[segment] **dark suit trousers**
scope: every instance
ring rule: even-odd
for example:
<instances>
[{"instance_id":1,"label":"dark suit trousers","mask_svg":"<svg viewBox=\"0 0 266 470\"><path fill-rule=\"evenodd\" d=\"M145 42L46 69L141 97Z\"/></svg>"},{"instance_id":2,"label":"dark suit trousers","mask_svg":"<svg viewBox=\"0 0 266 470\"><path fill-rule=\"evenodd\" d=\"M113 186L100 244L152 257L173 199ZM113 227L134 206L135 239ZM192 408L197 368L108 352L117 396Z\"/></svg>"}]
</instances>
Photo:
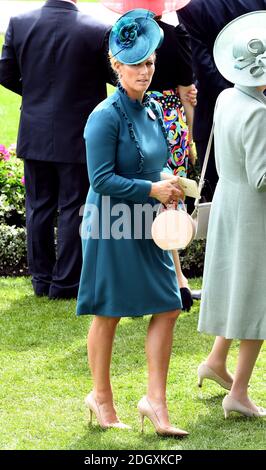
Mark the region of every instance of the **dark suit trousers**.
<instances>
[{"instance_id":1,"label":"dark suit trousers","mask_svg":"<svg viewBox=\"0 0 266 470\"><path fill-rule=\"evenodd\" d=\"M82 218L79 214L80 208L85 202L89 185L86 164L48 162L33 160L24 160L26 195L26 214L28 261L34 290L37 295L48 295L52 298L65 298L76 297L78 290L82 260L81 241L79 233L79 229ZM55 244L55 226L57 222L57 228L56 247Z\"/></svg>"}]
</instances>

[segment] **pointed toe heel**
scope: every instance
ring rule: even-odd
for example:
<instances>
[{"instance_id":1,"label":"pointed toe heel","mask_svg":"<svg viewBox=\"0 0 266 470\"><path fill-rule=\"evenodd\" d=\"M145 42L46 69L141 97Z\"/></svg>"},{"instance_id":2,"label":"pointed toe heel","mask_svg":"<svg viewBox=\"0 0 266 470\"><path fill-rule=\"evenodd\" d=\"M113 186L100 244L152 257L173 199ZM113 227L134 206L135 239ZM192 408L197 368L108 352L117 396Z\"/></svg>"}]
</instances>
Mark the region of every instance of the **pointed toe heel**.
<instances>
[{"instance_id":1,"label":"pointed toe heel","mask_svg":"<svg viewBox=\"0 0 266 470\"><path fill-rule=\"evenodd\" d=\"M224 408L223 408L225 420L226 419L228 418L230 414L230 410L228 410Z\"/></svg>"},{"instance_id":2,"label":"pointed toe heel","mask_svg":"<svg viewBox=\"0 0 266 470\"><path fill-rule=\"evenodd\" d=\"M229 418L228 417L231 412L236 412L242 414L243 416L250 417L265 418L266 416L266 409L261 407L257 407L257 411L252 410L252 409L247 407L237 400L228 395L223 399L222 405L224 412L225 418Z\"/></svg>"},{"instance_id":3,"label":"pointed toe heel","mask_svg":"<svg viewBox=\"0 0 266 470\"><path fill-rule=\"evenodd\" d=\"M89 422L91 426L92 424L92 420L93 412L89 407Z\"/></svg>"},{"instance_id":4,"label":"pointed toe heel","mask_svg":"<svg viewBox=\"0 0 266 470\"><path fill-rule=\"evenodd\" d=\"M141 429L141 433L144 433L144 421L145 415L140 412L139 411L140 423Z\"/></svg>"},{"instance_id":5,"label":"pointed toe heel","mask_svg":"<svg viewBox=\"0 0 266 470\"><path fill-rule=\"evenodd\" d=\"M157 414L146 396L145 396L138 402L138 409L140 417L141 423L141 432L144 433L144 418L147 417L153 425L157 434L162 436L169 437L184 437L188 435L188 432L181 429L176 428L172 426L163 426L161 425Z\"/></svg>"},{"instance_id":6,"label":"pointed toe heel","mask_svg":"<svg viewBox=\"0 0 266 470\"><path fill-rule=\"evenodd\" d=\"M231 390L232 384L231 382L228 382L224 380L224 379L214 372L214 370L210 368L207 364L203 362L198 367L197 373L198 375L198 387L202 388L203 380L206 379L213 380L226 390Z\"/></svg>"},{"instance_id":7,"label":"pointed toe heel","mask_svg":"<svg viewBox=\"0 0 266 470\"><path fill-rule=\"evenodd\" d=\"M89 423L92 424L92 418L93 414L94 414L99 425L102 429L114 428L121 429L131 429L131 427L123 423L118 419L118 420L112 423L106 423L101 415L100 406L96 399L94 397L93 392L92 392L87 395L85 399L85 403L89 410Z\"/></svg>"},{"instance_id":8,"label":"pointed toe heel","mask_svg":"<svg viewBox=\"0 0 266 470\"><path fill-rule=\"evenodd\" d=\"M199 374L199 371L198 374L198 387L201 388L202 388L203 381L204 377L203 376Z\"/></svg>"}]
</instances>

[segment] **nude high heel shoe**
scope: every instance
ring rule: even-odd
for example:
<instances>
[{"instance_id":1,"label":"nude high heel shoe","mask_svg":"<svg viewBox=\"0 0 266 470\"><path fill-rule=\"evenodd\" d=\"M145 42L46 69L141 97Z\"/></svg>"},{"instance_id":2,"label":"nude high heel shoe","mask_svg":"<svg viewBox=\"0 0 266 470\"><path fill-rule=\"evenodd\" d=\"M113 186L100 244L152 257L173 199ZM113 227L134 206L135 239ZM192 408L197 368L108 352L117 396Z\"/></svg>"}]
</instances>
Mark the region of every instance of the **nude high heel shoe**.
<instances>
[{"instance_id":1,"label":"nude high heel shoe","mask_svg":"<svg viewBox=\"0 0 266 470\"><path fill-rule=\"evenodd\" d=\"M101 415L100 406L96 400L93 395L93 392L90 392L85 399L85 403L88 407L90 412L90 424L92 424L92 415L94 414L99 425L102 429L114 428L125 429L132 429L127 425L119 421L112 423L105 423L102 416Z\"/></svg>"},{"instance_id":2,"label":"nude high heel shoe","mask_svg":"<svg viewBox=\"0 0 266 470\"><path fill-rule=\"evenodd\" d=\"M223 399L222 405L224 412L225 418L228 418L229 414L234 411L248 417L257 417L262 418L266 417L266 409L261 407L258 407L258 411L254 411L251 409L243 405L237 400L228 395Z\"/></svg>"},{"instance_id":3,"label":"nude high heel shoe","mask_svg":"<svg viewBox=\"0 0 266 470\"><path fill-rule=\"evenodd\" d=\"M199 366L197 371L198 375L198 387L202 387L203 380L206 379L212 380L218 383L219 385L227 390L231 390L232 384L232 383L226 381L221 377L214 372L211 368L206 365L206 363L201 363Z\"/></svg>"},{"instance_id":4,"label":"nude high heel shoe","mask_svg":"<svg viewBox=\"0 0 266 470\"><path fill-rule=\"evenodd\" d=\"M181 429L176 428L172 426L161 426L158 416L153 408L151 404L145 395L138 403L138 410L140 415L141 421L141 432L144 432L144 417L147 417L151 422L156 430L157 434L164 436L173 437L183 437L188 435L189 433Z\"/></svg>"}]
</instances>

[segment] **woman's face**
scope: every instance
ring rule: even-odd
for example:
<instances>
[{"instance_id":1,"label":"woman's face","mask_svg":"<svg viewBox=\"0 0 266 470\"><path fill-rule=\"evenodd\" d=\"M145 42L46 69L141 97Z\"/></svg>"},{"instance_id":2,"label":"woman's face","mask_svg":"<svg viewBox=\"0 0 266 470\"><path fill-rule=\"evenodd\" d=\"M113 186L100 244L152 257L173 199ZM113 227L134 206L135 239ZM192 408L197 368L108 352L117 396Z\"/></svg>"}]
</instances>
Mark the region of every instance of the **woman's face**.
<instances>
[{"instance_id":1,"label":"woman's face","mask_svg":"<svg viewBox=\"0 0 266 470\"><path fill-rule=\"evenodd\" d=\"M126 91L129 97L133 99L142 99L145 92L149 87L155 70L155 54L152 54L149 58L139 64L133 65L117 64L117 71L119 76L119 80L121 84Z\"/></svg>"}]
</instances>

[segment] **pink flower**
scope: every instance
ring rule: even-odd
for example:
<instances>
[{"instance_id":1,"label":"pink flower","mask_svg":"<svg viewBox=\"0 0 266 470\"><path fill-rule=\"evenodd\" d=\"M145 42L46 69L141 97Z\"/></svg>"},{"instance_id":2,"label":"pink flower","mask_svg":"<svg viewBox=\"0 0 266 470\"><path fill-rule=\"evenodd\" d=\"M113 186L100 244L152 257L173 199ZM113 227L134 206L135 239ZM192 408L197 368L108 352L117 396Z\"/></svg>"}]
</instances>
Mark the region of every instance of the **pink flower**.
<instances>
[{"instance_id":1,"label":"pink flower","mask_svg":"<svg viewBox=\"0 0 266 470\"><path fill-rule=\"evenodd\" d=\"M16 151L16 144L14 143L10 145L8 149L9 153L10 152Z\"/></svg>"},{"instance_id":2,"label":"pink flower","mask_svg":"<svg viewBox=\"0 0 266 470\"><path fill-rule=\"evenodd\" d=\"M10 145L7 150L9 154L15 156L16 154L16 144L14 143Z\"/></svg>"},{"instance_id":3,"label":"pink flower","mask_svg":"<svg viewBox=\"0 0 266 470\"><path fill-rule=\"evenodd\" d=\"M0 144L0 159L9 160L10 158L10 154L4 145Z\"/></svg>"},{"instance_id":4,"label":"pink flower","mask_svg":"<svg viewBox=\"0 0 266 470\"><path fill-rule=\"evenodd\" d=\"M21 182L24 186L25 184L25 177L23 176L22 175Z\"/></svg>"}]
</instances>

